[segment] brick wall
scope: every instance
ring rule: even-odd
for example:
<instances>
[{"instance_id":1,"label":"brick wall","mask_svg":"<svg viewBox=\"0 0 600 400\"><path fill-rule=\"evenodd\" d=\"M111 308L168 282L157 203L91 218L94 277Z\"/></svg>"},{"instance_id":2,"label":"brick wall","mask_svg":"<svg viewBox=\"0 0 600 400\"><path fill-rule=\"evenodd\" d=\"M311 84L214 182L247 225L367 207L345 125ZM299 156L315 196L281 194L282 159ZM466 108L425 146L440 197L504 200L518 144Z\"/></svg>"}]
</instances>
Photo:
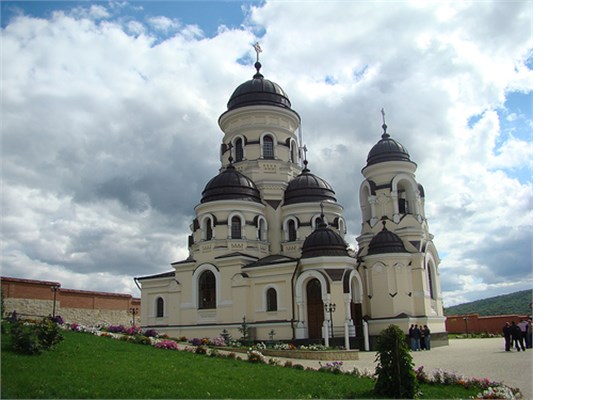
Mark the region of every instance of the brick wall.
<instances>
[{"instance_id":1,"label":"brick wall","mask_svg":"<svg viewBox=\"0 0 600 400\"><path fill-rule=\"evenodd\" d=\"M469 315L446 316L446 331L449 333L473 333L502 333L502 329L506 322L510 322L514 321L517 323L524 319L530 320L530 317L526 315L519 315L515 314L511 315L485 316L479 316L479 314L467 314ZM464 318L468 318L466 323Z\"/></svg>"},{"instance_id":2,"label":"brick wall","mask_svg":"<svg viewBox=\"0 0 600 400\"><path fill-rule=\"evenodd\" d=\"M20 315L32 318L38 318L51 315L55 308L55 315L60 315L66 322L87 325L95 325L99 323L116 325L120 324L130 325L132 321L131 308L136 308L136 322L139 323L140 298L133 298L130 294L124 294L89 291L60 288L60 282L43 281L6 277L1 277L2 292L4 299L5 312L9 313L14 310ZM54 298L53 286L59 287L56 293L56 302Z\"/></svg>"}]
</instances>

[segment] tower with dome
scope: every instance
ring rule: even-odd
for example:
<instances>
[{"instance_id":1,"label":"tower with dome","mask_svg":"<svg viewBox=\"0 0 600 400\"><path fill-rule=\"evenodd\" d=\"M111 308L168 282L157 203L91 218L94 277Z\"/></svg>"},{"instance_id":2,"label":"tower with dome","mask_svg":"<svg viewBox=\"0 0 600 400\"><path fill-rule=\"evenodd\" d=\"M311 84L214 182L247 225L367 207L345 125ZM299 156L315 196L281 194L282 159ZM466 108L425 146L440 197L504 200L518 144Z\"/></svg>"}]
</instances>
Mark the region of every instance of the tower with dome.
<instances>
[{"instance_id":1,"label":"tower with dome","mask_svg":"<svg viewBox=\"0 0 600 400\"><path fill-rule=\"evenodd\" d=\"M171 270L159 274L134 278L141 289L141 325L175 337L217 337L225 330L235 335L243 320L247 323L252 340L265 341L275 336L277 340L300 343L314 342L351 348L370 349L379 332L392 323L407 332L411 324L428 325L432 333L432 345L447 343L441 297L438 266L440 261L425 219L423 187L416 181L416 166L405 148L391 137L384 122L381 138L369 152L362 173L365 179L357 187L362 214L362 225L358 252L352 252L344 239L346 228L342 205L338 203L333 187L310 169L297 135L301 120L281 86L265 78L257 57L255 76L236 87L218 121L223 137L220 154L221 166L219 173L205 184L199 204L195 207L188 238L189 257L171 264Z\"/></svg>"}]
</instances>

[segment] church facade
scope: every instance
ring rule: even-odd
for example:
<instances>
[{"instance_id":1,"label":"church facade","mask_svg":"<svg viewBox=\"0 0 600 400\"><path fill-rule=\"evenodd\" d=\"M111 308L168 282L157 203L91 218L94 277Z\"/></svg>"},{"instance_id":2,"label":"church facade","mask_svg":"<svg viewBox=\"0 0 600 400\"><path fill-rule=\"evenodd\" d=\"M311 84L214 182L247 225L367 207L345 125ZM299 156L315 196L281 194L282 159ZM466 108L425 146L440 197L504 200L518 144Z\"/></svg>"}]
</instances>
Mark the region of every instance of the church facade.
<instances>
[{"instance_id":1,"label":"church facade","mask_svg":"<svg viewBox=\"0 0 600 400\"><path fill-rule=\"evenodd\" d=\"M134 278L141 290L141 325L175 337L216 337L225 329L235 338L242 321L246 322L253 340L309 341L369 349L371 340L390 324L396 324L406 332L412 324L429 325L433 344L447 343L438 268L440 262L425 216L423 187L416 180L416 166L404 147L390 136L384 121L382 138L371 148L362 172L364 180L357 188L362 214L362 224L358 252L350 250L344 239L346 228L342 205L338 203L333 187L310 170L297 135L301 120L283 89L260 74L261 64L256 61L256 75L236 88L218 122L223 134L220 172L205 185L191 224L188 240L189 257L173 263L169 272Z\"/></svg>"}]
</instances>

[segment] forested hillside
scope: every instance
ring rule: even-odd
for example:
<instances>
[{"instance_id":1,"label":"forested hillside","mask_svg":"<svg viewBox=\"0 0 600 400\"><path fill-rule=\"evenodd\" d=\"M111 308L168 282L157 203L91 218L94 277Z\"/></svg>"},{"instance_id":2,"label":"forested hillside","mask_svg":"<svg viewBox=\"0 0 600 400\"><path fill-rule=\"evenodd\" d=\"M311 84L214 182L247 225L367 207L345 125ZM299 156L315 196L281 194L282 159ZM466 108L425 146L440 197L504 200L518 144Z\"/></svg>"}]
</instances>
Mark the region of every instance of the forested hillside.
<instances>
[{"instance_id":1,"label":"forested hillside","mask_svg":"<svg viewBox=\"0 0 600 400\"><path fill-rule=\"evenodd\" d=\"M476 313L482 316L513 314L533 315L531 306L533 302L533 289L529 290L521 291L505 295L497 296L445 308L443 313L447 316L452 315L472 314Z\"/></svg>"}]
</instances>

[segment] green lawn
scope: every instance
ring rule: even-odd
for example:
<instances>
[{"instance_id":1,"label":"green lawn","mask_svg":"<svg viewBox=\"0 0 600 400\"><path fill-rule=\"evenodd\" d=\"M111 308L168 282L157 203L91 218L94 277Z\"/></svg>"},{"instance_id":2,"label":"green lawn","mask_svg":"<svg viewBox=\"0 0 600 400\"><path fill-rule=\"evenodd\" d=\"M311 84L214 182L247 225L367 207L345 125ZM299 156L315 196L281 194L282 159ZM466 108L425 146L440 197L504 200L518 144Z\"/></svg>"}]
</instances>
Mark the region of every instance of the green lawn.
<instances>
[{"instance_id":1,"label":"green lawn","mask_svg":"<svg viewBox=\"0 0 600 400\"><path fill-rule=\"evenodd\" d=\"M2 334L1 387L1 398L281 398L373 398L374 383L371 379L313 371L303 371L290 368L251 363L234 359L211 357L184 352L156 349L152 347L87 334L64 332L65 340L54 349L37 356L20 355L11 350L9 335ZM466 398L477 394L477 390L466 390L461 387L422 385L423 398Z\"/></svg>"}]
</instances>

